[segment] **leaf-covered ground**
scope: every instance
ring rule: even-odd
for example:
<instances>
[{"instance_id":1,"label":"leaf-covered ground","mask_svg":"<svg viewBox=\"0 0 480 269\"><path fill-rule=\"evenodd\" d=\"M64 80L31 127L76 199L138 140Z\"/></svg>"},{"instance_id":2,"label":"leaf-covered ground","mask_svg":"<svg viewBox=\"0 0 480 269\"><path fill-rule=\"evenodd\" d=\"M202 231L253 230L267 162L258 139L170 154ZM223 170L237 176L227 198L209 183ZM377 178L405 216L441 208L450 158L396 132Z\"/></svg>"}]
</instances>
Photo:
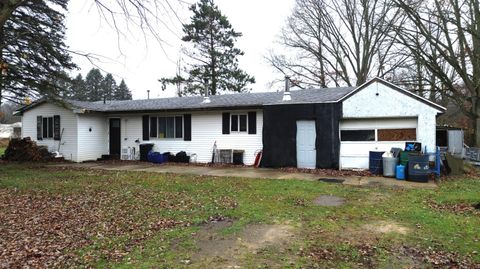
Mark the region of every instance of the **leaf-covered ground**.
<instances>
[{"instance_id":1,"label":"leaf-covered ground","mask_svg":"<svg viewBox=\"0 0 480 269\"><path fill-rule=\"evenodd\" d=\"M236 178L216 178L197 176L92 170L68 169L0 163L0 268L36 267L41 268L89 267L182 268L426 268L480 268L480 213L475 207L480 201L480 180L471 178L444 181L437 190L399 190L376 188L362 188L329 183L292 180L275 180ZM332 207L320 206L314 201L330 195L345 199L345 204Z\"/></svg>"}]
</instances>

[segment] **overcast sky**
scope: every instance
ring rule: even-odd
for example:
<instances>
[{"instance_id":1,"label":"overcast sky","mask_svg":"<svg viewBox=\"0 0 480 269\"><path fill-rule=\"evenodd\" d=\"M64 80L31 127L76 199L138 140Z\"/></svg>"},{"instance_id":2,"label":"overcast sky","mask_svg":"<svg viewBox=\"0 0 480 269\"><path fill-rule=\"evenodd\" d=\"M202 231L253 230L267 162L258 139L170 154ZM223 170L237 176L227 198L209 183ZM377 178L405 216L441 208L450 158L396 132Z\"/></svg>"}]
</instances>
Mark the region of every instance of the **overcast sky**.
<instances>
[{"instance_id":1,"label":"overcast sky","mask_svg":"<svg viewBox=\"0 0 480 269\"><path fill-rule=\"evenodd\" d=\"M161 85L157 80L162 77L169 77L175 74L181 43L179 39L182 35L181 25L173 19L167 21L173 31L161 30L162 37L166 42L162 43L163 49L157 40L151 35L144 35L138 28L132 27L125 31L125 36L117 37L117 32L100 17L96 7L92 5L93 1L71 0L67 17L67 43L71 50L101 55L105 58L95 62L98 66L114 75L118 81L123 77L132 91L134 99L143 99L147 97L147 90L151 91L150 98L174 96L174 89L162 93ZM251 86L254 91L271 91L277 89L269 87L269 82L282 77L274 69L267 64L264 58L270 49L277 49L274 44L284 24L294 5L294 0L215 0L223 14L227 16L236 31L242 32L243 36L237 41L237 47L244 51L245 55L240 57L240 67L251 75L255 76L257 83ZM80 66L81 70L75 71L73 75L79 72L85 75L93 66L86 58L74 55L72 60ZM176 7L179 16L188 22L190 15L187 5Z\"/></svg>"}]
</instances>

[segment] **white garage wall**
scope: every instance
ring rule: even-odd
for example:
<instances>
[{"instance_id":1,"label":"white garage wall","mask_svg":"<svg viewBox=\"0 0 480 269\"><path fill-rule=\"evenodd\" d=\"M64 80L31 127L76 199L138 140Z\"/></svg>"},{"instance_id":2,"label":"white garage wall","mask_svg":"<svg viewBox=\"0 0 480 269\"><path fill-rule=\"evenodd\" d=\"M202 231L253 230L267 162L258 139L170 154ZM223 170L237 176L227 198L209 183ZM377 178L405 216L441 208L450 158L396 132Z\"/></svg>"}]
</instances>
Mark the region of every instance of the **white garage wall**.
<instances>
[{"instance_id":1,"label":"white garage wall","mask_svg":"<svg viewBox=\"0 0 480 269\"><path fill-rule=\"evenodd\" d=\"M427 146L427 151L431 152L435 151L436 137L436 116L440 111L433 107L406 95L379 82L374 82L350 97L343 102L343 119L368 118L388 118L386 117L400 118L413 117L418 119L417 140L422 143L423 150Z\"/></svg>"},{"instance_id":2,"label":"white garage wall","mask_svg":"<svg viewBox=\"0 0 480 269\"><path fill-rule=\"evenodd\" d=\"M228 111L198 112L188 113L192 115L192 141L185 141L182 139L153 139L146 141L142 140L142 114L130 115L110 115L111 118L117 117L121 118L121 130L122 148L129 147L135 147L138 155L139 149L139 144L134 141L138 139L142 143L155 143L154 150L160 152L169 152L175 154L181 151L185 151L189 154L197 153L197 162L201 162L206 163L211 161L213 145L216 140L218 149L232 149L245 150L244 157L244 162L249 165L253 164L255 159L255 152L263 148L262 138L263 124L263 115L262 110L250 110L246 111ZM256 134L240 133L233 133L226 135L222 134L222 112L241 113L246 113L250 111L257 111L257 130ZM182 115L186 113L159 113L157 114L150 114L157 116Z\"/></svg>"},{"instance_id":3,"label":"white garage wall","mask_svg":"<svg viewBox=\"0 0 480 269\"><path fill-rule=\"evenodd\" d=\"M22 117L22 137L29 137L39 145L48 147L49 151L57 151L60 141L52 140L54 138L37 141L37 116L48 117L52 117L55 115L60 115L60 123L61 129L64 129L60 149L60 153L68 160L77 161L77 117L72 111L53 104L45 103L33 108L25 112Z\"/></svg>"},{"instance_id":4,"label":"white garage wall","mask_svg":"<svg viewBox=\"0 0 480 269\"><path fill-rule=\"evenodd\" d=\"M107 117L101 114L78 114L77 118L78 120L78 156L77 161L81 162L84 161L96 160L104 154L109 154L108 143L108 124Z\"/></svg>"}]
</instances>

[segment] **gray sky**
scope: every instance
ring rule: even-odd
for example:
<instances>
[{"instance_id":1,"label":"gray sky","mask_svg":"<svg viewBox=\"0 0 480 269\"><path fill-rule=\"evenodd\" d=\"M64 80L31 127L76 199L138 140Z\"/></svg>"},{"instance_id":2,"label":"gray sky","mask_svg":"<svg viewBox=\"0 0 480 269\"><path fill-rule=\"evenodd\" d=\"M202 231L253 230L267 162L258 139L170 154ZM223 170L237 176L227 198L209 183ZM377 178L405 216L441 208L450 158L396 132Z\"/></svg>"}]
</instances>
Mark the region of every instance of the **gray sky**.
<instances>
[{"instance_id":1,"label":"gray sky","mask_svg":"<svg viewBox=\"0 0 480 269\"><path fill-rule=\"evenodd\" d=\"M165 92L161 92L161 84L156 80L162 77L169 77L175 74L181 43L179 39L182 35L181 26L179 22L172 19L168 24L172 31L162 30L162 37L167 42L163 44L163 50L158 41L151 35L144 35L138 28L132 27L128 30L124 30L125 36L118 37L116 31L105 21L101 19L95 6L91 5L93 1L71 0L67 17L67 42L71 50L101 55L107 57L95 62L98 66L114 75L118 81L123 77L132 91L134 99L147 98L147 90L151 91L151 98L174 96L174 89ZM270 91L269 82L282 77L274 69L267 64L264 58L270 49L279 48L274 43L293 7L294 0L217 0L216 2L220 9L229 19L235 30L244 33L236 45L246 53L240 59L240 67L251 75L255 76L257 83L251 86L254 91ZM86 58L74 55L74 60L81 68L80 72L84 75L94 66ZM190 15L187 5L177 7L179 16L188 22ZM120 27L125 25L120 21Z\"/></svg>"}]
</instances>

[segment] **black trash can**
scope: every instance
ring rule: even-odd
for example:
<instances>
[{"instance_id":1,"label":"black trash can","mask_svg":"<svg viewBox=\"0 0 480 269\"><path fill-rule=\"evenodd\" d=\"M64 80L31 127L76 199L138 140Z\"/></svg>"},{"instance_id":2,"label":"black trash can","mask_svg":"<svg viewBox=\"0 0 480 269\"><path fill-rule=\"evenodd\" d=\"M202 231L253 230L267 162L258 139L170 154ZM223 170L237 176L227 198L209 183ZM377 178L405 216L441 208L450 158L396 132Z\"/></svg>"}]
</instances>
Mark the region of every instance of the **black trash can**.
<instances>
[{"instance_id":1,"label":"black trash can","mask_svg":"<svg viewBox=\"0 0 480 269\"><path fill-rule=\"evenodd\" d=\"M149 143L139 144L140 150L140 161L148 162L148 153L153 149L154 145L155 144Z\"/></svg>"},{"instance_id":2,"label":"black trash can","mask_svg":"<svg viewBox=\"0 0 480 269\"><path fill-rule=\"evenodd\" d=\"M408 175L407 180L410 181L426 183L428 182L429 176L432 172L429 165L429 156L427 155L421 155L419 156L409 156L408 169Z\"/></svg>"},{"instance_id":3,"label":"black trash can","mask_svg":"<svg viewBox=\"0 0 480 269\"><path fill-rule=\"evenodd\" d=\"M369 154L369 170L372 174L379 175L383 174L383 160L382 155L386 152L382 151L370 151Z\"/></svg>"}]
</instances>

